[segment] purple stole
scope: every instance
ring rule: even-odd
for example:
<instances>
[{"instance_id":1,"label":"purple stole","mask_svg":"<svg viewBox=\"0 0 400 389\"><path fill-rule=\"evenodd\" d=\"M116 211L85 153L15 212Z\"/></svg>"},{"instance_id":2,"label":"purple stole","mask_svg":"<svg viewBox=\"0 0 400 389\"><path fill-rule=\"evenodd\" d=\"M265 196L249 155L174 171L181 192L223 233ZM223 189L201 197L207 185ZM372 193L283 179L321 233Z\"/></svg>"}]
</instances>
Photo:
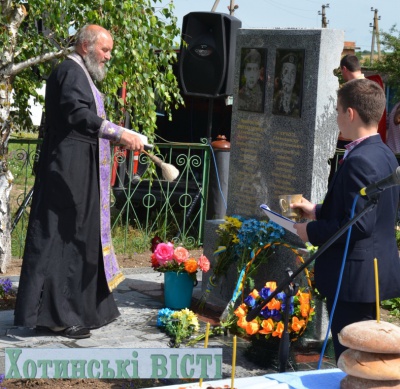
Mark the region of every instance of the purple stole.
<instances>
[{"instance_id":1,"label":"purple stole","mask_svg":"<svg viewBox=\"0 0 400 389\"><path fill-rule=\"evenodd\" d=\"M68 57L76 62L81 66L85 73L89 82L95 101L98 116L104 119L103 123L99 131L99 174L100 180L99 184L100 192L100 229L102 250L104 267L106 278L110 292L121 282L124 280L124 276L119 268L115 255L112 243L111 232L110 209L110 196L111 188L110 184L111 176L111 167L110 163L111 159L110 140L119 140L123 129L106 120L106 115L104 105L103 97L101 93L94 84L92 79L87 70L82 58L76 53L71 53Z\"/></svg>"}]
</instances>

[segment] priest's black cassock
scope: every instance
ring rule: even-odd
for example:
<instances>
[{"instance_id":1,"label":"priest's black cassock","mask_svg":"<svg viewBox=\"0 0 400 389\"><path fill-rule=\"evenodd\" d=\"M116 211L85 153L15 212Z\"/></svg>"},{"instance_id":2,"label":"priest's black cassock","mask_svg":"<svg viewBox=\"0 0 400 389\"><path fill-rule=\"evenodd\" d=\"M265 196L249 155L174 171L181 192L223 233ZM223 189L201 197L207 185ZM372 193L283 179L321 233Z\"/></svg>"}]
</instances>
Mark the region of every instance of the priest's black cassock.
<instances>
[{"instance_id":1,"label":"priest's black cassock","mask_svg":"<svg viewBox=\"0 0 400 389\"><path fill-rule=\"evenodd\" d=\"M110 241L109 200L109 180L110 156L102 154L102 148L109 153L110 149L109 141L118 141L123 130L105 119L102 97L93 83L80 56L74 53L53 71L47 82L46 91L46 132L41 152L31 209L15 312L15 325L30 327L42 326L49 327L67 327L78 325L87 328L95 328L107 324L120 315L111 291L123 278L116 262L111 241L104 243L104 229ZM102 186L108 190L108 199L106 191L102 198Z\"/></svg>"}]
</instances>

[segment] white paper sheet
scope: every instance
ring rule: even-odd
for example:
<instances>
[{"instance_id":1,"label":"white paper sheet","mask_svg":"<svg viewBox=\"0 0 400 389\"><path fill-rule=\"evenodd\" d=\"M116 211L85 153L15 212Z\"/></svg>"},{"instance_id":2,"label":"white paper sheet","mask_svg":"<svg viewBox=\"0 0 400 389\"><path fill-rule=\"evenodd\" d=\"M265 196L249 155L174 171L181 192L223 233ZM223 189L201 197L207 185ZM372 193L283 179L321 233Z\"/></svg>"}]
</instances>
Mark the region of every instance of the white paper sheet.
<instances>
[{"instance_id":1,"label":"white paper sheet","mask_svg":"<svg viewBox=\"0 0 400 389\"><path fill-rule=\"evenodd\" d=\"M266 213L270 220L278 224L287 230L291 232L296 235L297 235L297 231L294 227L295 222L290 219L287 218L282 215L275 212L270 209L266 204L262 204L261 206L260 204L260 208Z\"/></svg>"}]
</instances>

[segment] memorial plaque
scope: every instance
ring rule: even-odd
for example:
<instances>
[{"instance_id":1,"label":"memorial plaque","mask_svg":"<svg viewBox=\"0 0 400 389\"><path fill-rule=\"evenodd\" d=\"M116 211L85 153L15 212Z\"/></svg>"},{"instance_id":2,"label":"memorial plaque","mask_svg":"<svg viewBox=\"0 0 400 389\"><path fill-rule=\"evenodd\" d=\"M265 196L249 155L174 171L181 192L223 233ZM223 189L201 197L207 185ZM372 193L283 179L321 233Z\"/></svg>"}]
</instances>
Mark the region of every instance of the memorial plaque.
<instances>
[{"instance_id":1,"label":"memorial plaque","mask_svg":"<svg viewBox=\"0 0 400 389\"><path fill-rule=\"evenodd\" d=\"M339 82L333 72L340 62L344 39L343 31L327 29L242 29L238 31L235 68L235 80L232 122L227 215L240 215L244 217L267 220L267 216L260 210L260 205L266 203L272 210L280 213L279 194L301 194L314 203L322 201L325 195L330 168L329 159L334 155L338 133L336 118L336 99ZM240 91L243 85L244 59L251 49L256 49L265 60L265 72L261 78L263 91L263 106L249 109L242 106L240 100ZM267 281L274 280L280 283L287 277L287 267L294 271L301 265L292 251L282 246L276 249L273 256L266 265L261 265L254 279L256 288L261 288ZM236 285L239 273L233 264L225 278L216 285L209 296L217 301L228 302ZM205 228L204 250L214 264L218 257L212 256L217 244L215 229L221 221L206 221ZM297 235L287 232L284 238L292 247L305 247ZM303 273L295 279L302 287L307 284ZM203 275L203 292L205 289L211 272ZM245 290L244 296L250 291Z\"/></svg>"},{"instance_id":2,"label":"memorial plaque","mask_svg":"<svg viewBox=\"0 0 400 389\"><path fill-rule=\"evenodd\" d=\"M317 202L322 200L326 191L329 172L329 159L334 155L338 131L336 120L336 95L339 83L333 72L338 65L343 47L343 31L326 29L242 29L238 31L236 63L231 142L228 206L227 215L238 214L247 217L262 217L259 204L266 203L273 210L279 212L278 198L280 194L301 193L310 201ZM265 59L265 69L263 87L263 109L243 109L240 100L240 92L243 81L243 68L246 56L256 51Z\"/></svg>"}]
</instances>

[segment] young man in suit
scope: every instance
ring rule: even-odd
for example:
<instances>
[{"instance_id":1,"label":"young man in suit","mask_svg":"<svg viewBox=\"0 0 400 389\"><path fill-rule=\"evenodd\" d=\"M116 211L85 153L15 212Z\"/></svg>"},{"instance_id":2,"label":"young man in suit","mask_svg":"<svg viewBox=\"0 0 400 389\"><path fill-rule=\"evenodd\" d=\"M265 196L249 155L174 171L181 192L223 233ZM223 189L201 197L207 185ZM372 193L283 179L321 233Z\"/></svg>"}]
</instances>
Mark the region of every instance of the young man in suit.
<instances>
[{"instance_id":1,"label":"young man in suit","mask_svg":"<svg viewBox=\"0 0 400 389\"><path fill-rule=\"evenodd\" d=\"M354 200L361 189L388 176L396 170L398 163L393 153L382 141L377 131L379 122L385 106L385 96L381 87L375 82L365 79L356 79L348 82L338 91L337 112L337 121L340 131L352 141L347 145L343 161L330 182L323 204L315 205L304 199L299 203L292 204L294 208L301 208L303 217L314 221L295 224L298 235L305 242L309 242L316 246L322 245L350 220ZM353 226L340 290L331 328L336 360L346 348L339 343L338 334L345 325L360 321L376 319L376 304L374 270L374 258L378 259L380 298L384 300L400 296L400 264L394 229L400 191L397 185L380 192L377 204L357 222ZM340 273L347 234L345 233L315 260L315 278L317 290L327 299L328 312L331 313ZM355 208L355 214L362 210L368 201L367 197L360 197Z\"/></svg>"}]
</instances>

